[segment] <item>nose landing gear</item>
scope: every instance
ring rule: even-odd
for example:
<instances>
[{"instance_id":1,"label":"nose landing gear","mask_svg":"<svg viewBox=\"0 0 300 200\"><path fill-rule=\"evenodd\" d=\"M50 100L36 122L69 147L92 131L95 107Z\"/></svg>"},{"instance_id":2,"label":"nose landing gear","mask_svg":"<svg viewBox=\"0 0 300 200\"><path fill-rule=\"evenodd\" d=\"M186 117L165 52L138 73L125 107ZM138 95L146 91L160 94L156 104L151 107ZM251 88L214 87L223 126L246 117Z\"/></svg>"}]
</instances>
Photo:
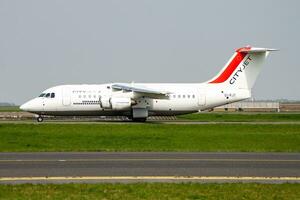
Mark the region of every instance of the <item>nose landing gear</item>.
<instances>
[{"instance_id":1,"label":"nose landing gear","mask_svg":"<svg viewBox=\"0 0 300 200\"><path fill-rule=\"evenodd\" d=\"M39 115L36 119L37 119L37 122L43 122L43 117Z\"/></svg>"}]
</instances>

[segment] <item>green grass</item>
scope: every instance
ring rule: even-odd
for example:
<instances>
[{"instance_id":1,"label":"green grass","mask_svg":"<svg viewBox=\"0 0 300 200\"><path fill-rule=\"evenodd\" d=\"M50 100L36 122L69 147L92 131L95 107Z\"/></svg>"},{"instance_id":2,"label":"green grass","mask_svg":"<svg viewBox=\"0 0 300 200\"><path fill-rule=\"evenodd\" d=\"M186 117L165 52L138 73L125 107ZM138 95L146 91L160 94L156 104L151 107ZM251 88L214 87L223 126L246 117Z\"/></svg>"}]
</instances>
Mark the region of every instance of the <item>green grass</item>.
<instances>
[{"instance_id":1,"label":"green grass","mask_svg":"<svg viewBox=\"0 0 300 200\"><path fill-rule=\"evenodd\" d=\"M0 112L20 112L21 110L20 111L19 106L0 106Z\"/></svg>"},{"instance_id":2,"label":"green grass","mask_svg":"<svg viewBox=\"0 0 300 200\"><path fill-rule=\"evenodd\" d=\"M292 121L290 122L300 121L300 114L298 113L199 113L195 114L191 114L179 116L177 117L178 119L187 120L193 120L207 122L215 121L216 122L277 122L279 121L283 122Z\"/></svg>"},{"instance_id":3,"label":"green grass","mask_svg":"<svg viewBox=\"0 0 300 200\"><path fill-rule=\"evenodd\" d=\"M245 199L250 200L269 200L273 199L280 200L293 200L300 199L300 184L241 184L237 183L229 184L195 184L190 183L186 184L156 183L138 183L136 184L64 184L56 185L52 184L44 185L33 185L29 184L21 185L0 185L0 199L30 199L34 200L47 199L86 199L90 200L97 199L103 199L108 200L112 199L119 200L131 200L135 199L146 200L172 199L177 200L181 199L190 200L241 200Z\"/></svg>"},{"instance_id":4,"label":"green grass","mask_svg":"<svg viewBox=\"0 0 300 200\"><path fill-rule=\"evenodd\" d=\"M269 125L263 124L259 125L251 124L217 124L195 125L161 124L0 124L0 152L11 152L49 151L183 151L187 152L192 151L214 151L237 152L300 152L300 124L283 124Z\"/></svg>"}]
</instances>

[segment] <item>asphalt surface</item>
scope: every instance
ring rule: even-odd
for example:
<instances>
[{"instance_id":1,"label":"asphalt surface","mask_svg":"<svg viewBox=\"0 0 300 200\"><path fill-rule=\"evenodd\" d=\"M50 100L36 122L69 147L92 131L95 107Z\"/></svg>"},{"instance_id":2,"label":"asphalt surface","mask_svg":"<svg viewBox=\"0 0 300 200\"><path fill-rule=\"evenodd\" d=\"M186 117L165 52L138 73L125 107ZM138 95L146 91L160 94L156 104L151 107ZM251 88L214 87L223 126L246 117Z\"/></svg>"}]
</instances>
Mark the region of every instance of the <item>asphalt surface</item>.
<instances>
[{"instance_id":1,"label":"asphalt surface","mask_svg":"<svg viewBox=\"0 0 300 200\"><path fill-rule=\"evenodd\" d=\"M0 153L0 183L46 183L85 182L128 182L145 181L150 182L154 181L181 182L186 181L209 182L270 182L274 183L289 182L300 182L300 153L147 153L103 153L99 152L81 153L68 153L63 152L59 153Z\"/></svg>"}]
</instances>

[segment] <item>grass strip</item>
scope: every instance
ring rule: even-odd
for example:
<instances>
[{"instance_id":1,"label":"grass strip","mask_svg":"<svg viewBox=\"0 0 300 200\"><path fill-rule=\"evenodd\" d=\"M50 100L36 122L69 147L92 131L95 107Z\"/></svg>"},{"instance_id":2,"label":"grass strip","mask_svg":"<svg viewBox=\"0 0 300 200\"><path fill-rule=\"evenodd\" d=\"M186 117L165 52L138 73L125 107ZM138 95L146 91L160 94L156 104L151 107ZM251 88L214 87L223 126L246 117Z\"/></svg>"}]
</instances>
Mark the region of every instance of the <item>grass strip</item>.
<instances>
[{"instance_id":1,"label":"grass strip","mask_svg":"<svg viewBox=\"0 0 300 200\"><path fill-rule=\"evenodd\" d=\"M300 124L258 124L214 124L194 125L172 124L0 124L0 152L33 152L37 151L41 152L62 151L126 151L130 152L143 151L172 151L197 152L201 151L210 152L300 152Z\"/></svg>"},{"instance_id":2,"label":"grass strip","mask_svg":"<svg viewBox=\"0 0 300 200\"><path fill-rule=\"evenodd\" d=\"M0 106L0 112L20 112L21 110L20 111L19 106Z\"/></svg>"},{"instance_id":3,"label":"grass strip","mask_svg":"<svg viewBox=\"0 0 300 200\"><path fill-rule=\"evenodd\" d=\"M204 200L239 200L243 199L252 200L265 200L282 199L295 200L300 198L300 184L244 184L240 183L224 184L206 184L188 183L184 184L160 183L137 183L133 184L62 184L34 185L30 184L14 185L0 185L0 199L29 199L33 200L48 199L90 199L88 200L99 199L126 200L141 199L145 200L152 199L169 199L180 200L178 199L193 200L197 199Z\"/></svg>"},{"instance_id":4,"label":"grass strip","mask_svg":"<svg viewBox=\"0 0 300 200\"><path fill-rule=\"evenodd\" d=\"M187 120L191 120L207 122L275 122L300 121L300 114L298 113L198 113L194 114L189 114L185 115L177 116L178 119Z\"/></svg>"}]
</instances>

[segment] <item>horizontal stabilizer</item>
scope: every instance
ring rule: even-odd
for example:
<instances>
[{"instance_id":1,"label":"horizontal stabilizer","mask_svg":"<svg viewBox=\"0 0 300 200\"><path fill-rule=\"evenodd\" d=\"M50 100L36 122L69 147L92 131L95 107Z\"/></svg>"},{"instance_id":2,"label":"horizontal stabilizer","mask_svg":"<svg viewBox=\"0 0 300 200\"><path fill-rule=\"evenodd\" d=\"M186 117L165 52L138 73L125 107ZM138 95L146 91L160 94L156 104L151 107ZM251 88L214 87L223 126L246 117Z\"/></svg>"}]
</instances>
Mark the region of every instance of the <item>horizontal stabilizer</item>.
<instances>
[{"instance_id":1,"label":"horizontal stabilizer","mask_svg":"<svg viewBox=\"0 0 300 200\"><path fill-rule=\"evenodd\" d=\"M236 50L236 52L243 53L262 53L270 51L280 51L277 49L263 48L251 47L247 46L247 47L240 48Z\"/></svg>"}]
</instances>

